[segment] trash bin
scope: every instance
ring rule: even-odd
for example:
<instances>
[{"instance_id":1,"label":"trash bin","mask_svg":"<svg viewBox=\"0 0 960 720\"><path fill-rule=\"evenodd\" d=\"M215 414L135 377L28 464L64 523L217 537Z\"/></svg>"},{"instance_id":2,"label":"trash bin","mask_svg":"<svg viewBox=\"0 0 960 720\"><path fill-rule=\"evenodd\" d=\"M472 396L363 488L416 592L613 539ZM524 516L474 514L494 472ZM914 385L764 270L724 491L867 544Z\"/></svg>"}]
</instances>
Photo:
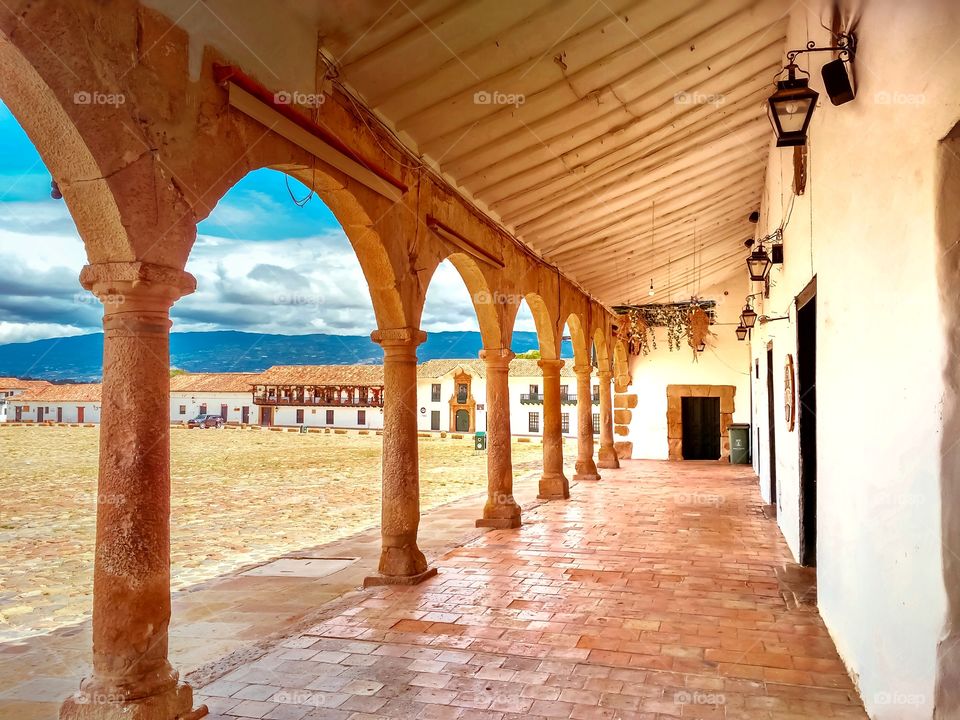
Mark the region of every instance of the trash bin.
<instances>
[{"instance_id":1,"label":"trash bin","mask_svg":"<svg viewBox=\"0 0 960 720\"><path fill-rule=\"evenodd\" d=\"M476 451L485 451L487 448L487 441L486 432L480 431L475 433L474 439Z\"/></svg>"},{"instance_id":2,"label":"trash bin","mask_svg":"<svg viewBox=\"0 0 960 720\"><path fill-rule=\"evenodd\" d=\"M728 429L730 449L730 460L731 464L750 464L750 424L731 424Z\"/></svg>"}]
</instances>

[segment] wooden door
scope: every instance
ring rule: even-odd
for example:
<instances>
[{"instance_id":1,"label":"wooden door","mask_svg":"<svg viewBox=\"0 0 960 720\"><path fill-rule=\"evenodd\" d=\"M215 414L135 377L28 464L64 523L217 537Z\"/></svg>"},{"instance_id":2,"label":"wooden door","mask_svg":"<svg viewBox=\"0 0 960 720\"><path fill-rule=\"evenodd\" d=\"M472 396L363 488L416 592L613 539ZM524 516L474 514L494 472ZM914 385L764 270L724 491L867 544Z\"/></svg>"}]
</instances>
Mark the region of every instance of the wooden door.
<instances>
[{"instance_id":1,"label":"wooden door","mask_svg":"<svg viewBox=\"0 0 960 720\"><path fill-rule=\"evenodd\" d=\"M77 406L77 423L83 423L84 421L85 411L85 407L81 406Z\"/></svg>"},{"instance_id":2,"label":"wooden door","mask_svg":"<svg viewBox=\"0 0 960 720\"><path fill-rule=\"evenodd\" d=\"M268 406L260 406L260 425L268 427L272 425L272 412L273 408Z\"/></svg>"},{"instance_id":3,"label":"wooden door","mask_svg":"<svg viewBox=\"0 0 960 720\"><path fill-rule=\"evenodd\" d=\"M682 397L681 402L682 424L682 452L684 460L715 460L720 458L720 399L716 397Z\"/></svg>"},{"instance_id":4,"label":"wooden door","mask_svg":"<svg viewBox=\"0 0 960 720\"><path fill-rule=\"evenodd\" d=\"M431 430L438 431L440 430L441 415L440 411L431 411Z\"/></svg>"},{"instance_id":5,"label":"wooden door","mask_svg":"<svg viewBox=\"0 0 960 720\"><path fill-rule=\"evenodd\" d=\"M57 410L57 422L59 423L63 421L62 419L63 415L63 407L58 405Z\"/></svg>"},{"instance_id":6,"label":"wooden door","mask_svg":"<svg viewBox=\"0 0 960 720\"><path fill-rule=\"evenodd\" d=\"M249 424L249 406L242 406L242 424Z\"/></svg>"},{"instance_id":7,"label":"wooden door","mask_svg":"<svg viewBox=\"0 0 960 720\"><path fill-rule=\"evenodd\" d=\"M468 432L470 427L470 416L468 410L461 409L456 412L455 420L457 432Z\"/></svg>"},{"instance_id":8,"label":"wooden door","mask_svg":"<svg viewBox=\"0 0 960 720\"><path fill-rule=\"evenodd\" d=\"M228 418L228 409L229 409L227 404L221 404L220 409L220 415L225 422Z\"/></svg>"}]
</instances>

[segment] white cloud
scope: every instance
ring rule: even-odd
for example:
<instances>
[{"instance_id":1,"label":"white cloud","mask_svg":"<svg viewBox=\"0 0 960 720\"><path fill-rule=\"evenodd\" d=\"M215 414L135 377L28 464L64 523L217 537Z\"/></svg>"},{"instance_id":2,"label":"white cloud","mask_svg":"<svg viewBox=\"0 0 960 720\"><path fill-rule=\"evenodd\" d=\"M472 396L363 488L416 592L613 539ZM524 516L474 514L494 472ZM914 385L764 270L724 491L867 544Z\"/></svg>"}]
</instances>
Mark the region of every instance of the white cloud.
<instances>
[{"instance_id":1,"label":"white cloud","mask_svg":"<svg viewBox=\"0 0 960 720\"><path fill-rule=\"evenodd\" d=\"M87 334L90 330L67 325L51 323L20 323L0 321L0 344L24 342L28 342L39 339Z\"/></svg>"}]
</instances>

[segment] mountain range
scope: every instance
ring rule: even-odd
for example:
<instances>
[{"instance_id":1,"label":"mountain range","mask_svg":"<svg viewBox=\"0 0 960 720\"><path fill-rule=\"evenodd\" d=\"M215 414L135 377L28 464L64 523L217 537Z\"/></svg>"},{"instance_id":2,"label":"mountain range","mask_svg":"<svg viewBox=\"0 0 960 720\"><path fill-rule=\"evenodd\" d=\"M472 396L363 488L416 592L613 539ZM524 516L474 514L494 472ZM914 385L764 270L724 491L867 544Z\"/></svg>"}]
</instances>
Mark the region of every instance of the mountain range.
<instances>
[{"instance_id":1,"label":"mountain range","mask_svg":"<svg viewBox=\"0 0 960 720\"><path fill-rule=\"evenodd\" d=\"M297 335L262 334L234 331L174 332L170 336L171 367L193 372L259 372L273 365L300 364L381 364L383 356L381 348L365 336L317 334ZM81 382L100 381L102 372L103 334L90 334L0 345L0 376ZM447 358L477 358L482 346L480 332L431 332L417 351L419 361ZM536 333L516 331L513 335L513 351L519 353L539 348ZM572 347L566 339L562 348L562 357L572 357Z\"/></svg>"}]
</instances>

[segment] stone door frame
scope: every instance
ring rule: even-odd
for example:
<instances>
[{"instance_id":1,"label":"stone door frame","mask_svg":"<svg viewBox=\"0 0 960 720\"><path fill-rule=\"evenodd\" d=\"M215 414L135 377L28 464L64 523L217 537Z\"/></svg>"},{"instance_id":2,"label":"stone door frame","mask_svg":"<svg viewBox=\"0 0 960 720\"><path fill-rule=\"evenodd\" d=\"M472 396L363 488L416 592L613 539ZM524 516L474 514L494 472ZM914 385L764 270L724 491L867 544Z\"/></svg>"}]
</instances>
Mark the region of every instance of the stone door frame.
<instances>
[{"instance_id":1,"label":"stone door frame","mask_svg":"<svg viewBox=\"0 0 960 720\"><path fill-rule=\"evenodd\" d=\"M682 443L683 438L682 409L681 398L686 397L716 397L720 399L720 461L729 460L730 446L727 432L732 420L736 387L729 385L668 385L666 390L667 396L667 421L668 455L669 460L683 460Z\"/></svg>"}]
</instances>

